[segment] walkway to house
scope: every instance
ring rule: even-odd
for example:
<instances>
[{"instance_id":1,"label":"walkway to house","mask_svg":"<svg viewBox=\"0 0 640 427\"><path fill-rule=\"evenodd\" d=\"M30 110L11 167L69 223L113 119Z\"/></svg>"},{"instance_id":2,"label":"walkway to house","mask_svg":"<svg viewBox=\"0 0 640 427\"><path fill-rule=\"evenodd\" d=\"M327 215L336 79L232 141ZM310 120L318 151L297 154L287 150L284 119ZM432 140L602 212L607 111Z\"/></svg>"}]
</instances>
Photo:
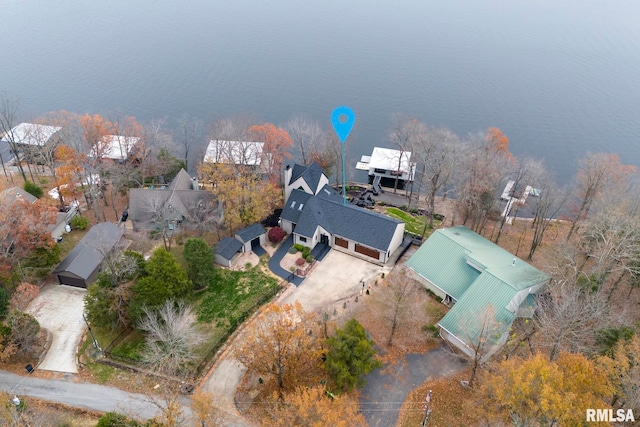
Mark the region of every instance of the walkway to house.
<instances>
[{"instance_id":1,"label":"walkway to house","mask_svg":"<svg viewBox=\"0 0 640 427\"><path fill-rule=\"evenodd\" d=\"M289 235L283 242L270 259L268 264L271 271L279 277L292 283L298 286L303 282L304 278L296 275L282 268L280 264L282 260L287 253L288 249L293 246L293 235Z\"/></svg>"},{"instance_id":2,"label":"walkway to house","mask_svg":"<svg viewBox=\"0 0 640 427\"><path fill-rule=\"evenodd\" d=\"M407 354L406 359L376 370L366 376L366 384L362 392L359 402L368 425L372 427L383 427L396 425L400 409L408 394L428 380L433 380L452 375L462 371L466 366L466 362L460 359L441 346L423 354Z\"/></svg>"},{"instance_id":3,"label":"walkway to house","mask_svg":"<svg viewBox=\"0 0 640 427\"><path fill-rule=\"evenodd\" d=\"M267 254L266 250L260 245L255 245L257 246L252 246L251 250L259 257L260 257Z\"/></svg>"}]
</instances>

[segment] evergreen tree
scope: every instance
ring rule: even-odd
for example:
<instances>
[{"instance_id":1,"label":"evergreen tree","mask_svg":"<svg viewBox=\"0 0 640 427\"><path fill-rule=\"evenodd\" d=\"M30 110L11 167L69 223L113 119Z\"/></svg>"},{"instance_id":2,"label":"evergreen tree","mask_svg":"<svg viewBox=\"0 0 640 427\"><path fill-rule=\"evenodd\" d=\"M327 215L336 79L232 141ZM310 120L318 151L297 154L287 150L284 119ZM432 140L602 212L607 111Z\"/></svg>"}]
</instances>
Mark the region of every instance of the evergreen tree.
<instances>
[{"instance_id":1,"label":"evergreen tree","mask_svg":"<svg viewBox=\"0 0 640 427\"><path fill-rule=\"evenodd\" d=\"M139 320L143 312L143 306L153 310L160 307L169 299L185 299L192 287L186 272L179 264L173 255L163 248L158 248L153 253L145 265L146 276L140 278L133 287L133 297L130 304L129 309L131 319L135 321Z\"/></svg>"},{"instance_id":2,"label":"evergreen tree","mask_svg":"<svg viewBox=\"0 0 640 427\"><path fill-rule=\"evenodd\" d=\"M188 264L188 277L192 282L195 289L202 289L208 286L211 282L214 276L214 259L212 251L203 239L197 238L190 238L185 242L183 254Z\"/></svg>"},{"instance_id":3,"label":"evergreen tree","mask_svg":"<svg viewBox=\"0 0 640 427\"><path fill-rule=\"evenodd\" d=\"M364 375L381 366L381 362L376 357L373 340L369 338L363 326L355 319L350 319L342 329L337 329L334 335L327 339L328 350L325 363L325 369L331 377L336 387L345 392L364 385Z\"/></svg>"}]
</instances>

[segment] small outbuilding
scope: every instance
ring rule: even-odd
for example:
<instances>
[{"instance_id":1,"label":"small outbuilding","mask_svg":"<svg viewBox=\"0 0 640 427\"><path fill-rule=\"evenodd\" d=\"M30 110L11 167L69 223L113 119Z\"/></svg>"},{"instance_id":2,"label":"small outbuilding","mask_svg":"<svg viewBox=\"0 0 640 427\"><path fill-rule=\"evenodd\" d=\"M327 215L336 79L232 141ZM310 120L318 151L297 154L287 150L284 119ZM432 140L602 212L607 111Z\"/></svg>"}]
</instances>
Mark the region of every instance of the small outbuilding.
<instances>
[{"instance_id":1,"label":"small outbuilding","mask_svg":"<svg viewBox=\"0 0 640 427\"><path fill-rule=\"evenodd\" d=\"M219 264L227 267L231 267L237 258L241 255L243 247L243 243L234 238L228 237L222 239L216 246L214 254L214 258L215 262Z\"/></svg>"},{"instance_id":2,"label":"small outbuilding","mask_svg":"<svg viewBox=\"0 0 640 427\"><path fill-rule=\"evenodd\" d=\"M264 228L259 224L255 223L236 232L235 237L238 241L242 243L243 248L242 249L243 252L247 252L251 251L253 247L262 246L266 241L266 232Z\"/></svg>"},{"instance_id":3,"label":"small outbuilding","mask_svg":"<svg viewBox=\"0 0 640 427\"><path fill-rule=\"evenodd\" d=\"M124 234L124 229L112 223L100 223L92 227L89 231L78 243L67 256L53 271L61 285L68 285L83 288L87 288L89 284L93 283L101 269L100 268L105 257L113 251L121 240Z\"/></svg>"}]
</instances>

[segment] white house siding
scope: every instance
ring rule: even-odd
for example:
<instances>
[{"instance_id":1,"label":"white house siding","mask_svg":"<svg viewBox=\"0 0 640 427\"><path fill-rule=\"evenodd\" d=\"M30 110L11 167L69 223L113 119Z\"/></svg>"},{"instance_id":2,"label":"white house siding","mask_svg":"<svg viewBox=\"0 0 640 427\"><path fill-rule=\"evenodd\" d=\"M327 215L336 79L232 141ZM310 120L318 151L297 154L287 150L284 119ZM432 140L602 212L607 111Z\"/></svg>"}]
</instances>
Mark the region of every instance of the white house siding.
<instances>
[{"instance_id":1,"label":"white house siding","mask_svg":"<svg viewBox=\"0 0 640 427\"><path fill-rule=\"evenodd\" d=\"M454 335L450 333L445 329L438 325L440 330L440 337L453 345L464 353L471 358L475 357L474 356L474 351L470 348Z\"/></svg>"},{"instance_id":2,"label":"white house siding","mask_svg":"<svg viewBox=\"0 0 640 427\"><path fill-rule=\"evenodd\" d=\"M287 185L285 189L285 200L289 201L289 196L294 189L298 189L301 187L304 192L308 194L315 194L315 189L311 189L302 177L296 180L292 183Z\"/></svg>"},{"instance_id":3,"label":"white house siding","mask_svg":"<svg viewBox=\"0 0 640 427\"><path fill-rule=\"evenodd\" d=\"M395 252L399 247L402 243L404 233L405 223L401 223L396 226L396 229L390 242L388 252L389 256ZM383 262L387 262L388 256L387 257Z\"/></svg>"},{"instance_id":4,"label":"white house siding","mask_svg":"<svg viewBox=\"0 0 640 427\"><path fill-rule=\"evenodd\" d=\"M515 295L507 306L506 309L513 313L517 313L522 303L527 297L530 294L536 293L545 283L541 283L536 285L535 285L520 291Z\"/></svg>"},{"instance_id":5,"label":"white house siding","mask_svg":"<svg viewBox=\"0 0 640 427\"><path fill-rule=\"evenodd\" d=\"M214 257L214 261L218 264L228 267L231 267L231 261L218 254L215 254Z\"/></svg>"},{"instance_id":6,"label":"white house siding","mask_svg":"<svg viewBox=\"0 0 640 427\"><path fill-rule=\"evenodd\" d=\"M294 224L290 221L283 219L281 219L281 227L287 234L291 234L293 231L293 226Z\"/></svg>"}]
</instances>

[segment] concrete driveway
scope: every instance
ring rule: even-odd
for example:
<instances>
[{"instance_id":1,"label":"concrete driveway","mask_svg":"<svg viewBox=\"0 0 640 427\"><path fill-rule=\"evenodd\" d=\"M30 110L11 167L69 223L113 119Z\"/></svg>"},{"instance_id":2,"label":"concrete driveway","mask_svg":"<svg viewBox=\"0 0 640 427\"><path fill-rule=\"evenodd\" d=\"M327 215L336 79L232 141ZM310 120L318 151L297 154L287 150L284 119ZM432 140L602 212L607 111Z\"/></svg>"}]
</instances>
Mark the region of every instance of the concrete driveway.
<instances>
[{"instance_id":1,"label":"concrete driveway","mask_svg":"<svg viewBox=\"0 0 640 427\"><path fill-rule=\"evenodd\" d=\"M29 306L27 310L39 321L40 325L51 333L52 339L51 345L43 360L37 369L72 373L78 373L76 359L77 347L86 327L82 317L84 302L85 289L56 284L43 287L40 294Z\"/></svg>"},{"instance_id":2,"label":"concrete driveway","mask_svg":"<svg viewBox=\"0 0 640 427\"><path fill-rule=\"evenodd\" d=\"M392 266L380 266L354 257L334 249L330 251L327 255L315 268L311 273L296 289L281 300L282 303L294 303L297 299L306 311L312 311L361 292L363 279L368 286L381 273L390 271Z\"/></svg>"}]
</instances>

